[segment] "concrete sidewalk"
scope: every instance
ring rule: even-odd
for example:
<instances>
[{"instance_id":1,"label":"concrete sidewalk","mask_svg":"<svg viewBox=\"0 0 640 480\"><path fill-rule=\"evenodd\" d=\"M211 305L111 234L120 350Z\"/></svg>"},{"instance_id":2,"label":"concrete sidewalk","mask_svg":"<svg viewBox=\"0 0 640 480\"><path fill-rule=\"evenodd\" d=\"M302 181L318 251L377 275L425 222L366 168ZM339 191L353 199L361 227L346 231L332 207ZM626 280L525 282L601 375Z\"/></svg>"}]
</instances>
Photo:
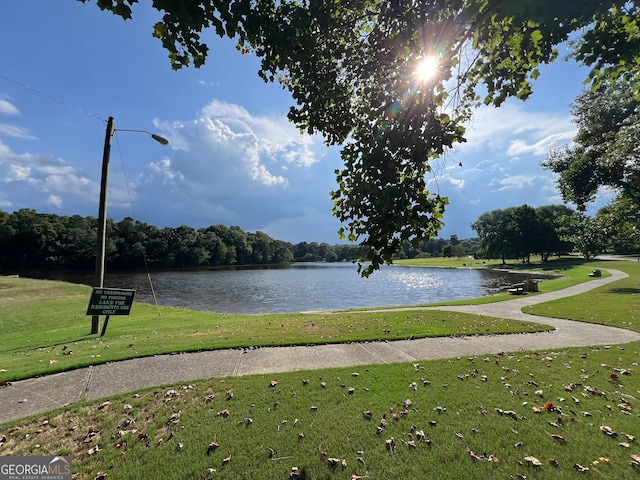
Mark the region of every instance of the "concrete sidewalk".
<instances>
[{"instance_id":1,"label":"concrete sidewalk","mask_svg":"<svg viewBox=\"0 0 640 480\"><path fill-rule=\"evenodd\" d=\"M613 345L640 340L640 334L623 329L523 314L520 310L525 306L582 293L627 276L624 272L610 269L611 277L597 279L559 291L532 296L523 296L512 300L482 305L447 307L426 307L426 309L459 311L504 318L509 318L552 325L556 330L552 332L487 336L432 338L398 341L311 346L224 350L148 357L95 366L58 374L18 381L0 389L0 423L52 410L75 402L82 398L91 400L159 385L219 377L377 364L477 355L523 350L536 350L593 345Z\"/></svg>"}]
</instances>

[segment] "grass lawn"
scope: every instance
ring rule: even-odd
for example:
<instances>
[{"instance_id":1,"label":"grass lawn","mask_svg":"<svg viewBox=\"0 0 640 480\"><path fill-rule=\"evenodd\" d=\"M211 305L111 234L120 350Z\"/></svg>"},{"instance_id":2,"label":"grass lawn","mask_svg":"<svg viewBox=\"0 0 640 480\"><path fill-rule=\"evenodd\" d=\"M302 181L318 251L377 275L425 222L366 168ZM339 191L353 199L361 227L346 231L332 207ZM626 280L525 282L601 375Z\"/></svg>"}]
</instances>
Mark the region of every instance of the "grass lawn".
<instances>
[{"instance_id":1,"label":"grass lawn","mask_svg":"<svg viewBox=\"0 0 640 480\"><path fill-rule=\"evenodd\" d=\"M545 316L570 319L619 327L640 332L640 263L632 261L624 262L606 261L596 261L591 264L591 268L615 268L627 272L629 277L605 286L585 294L527 307L524 311L528 313Z\"/></svg>"},{"instance_id":2,"label":"grass lawn","mask_svg":"<svg viewBox=\"0 0 640 480\"><path fill-rule=\"evenodd\" d=\"M72 455L77 479L92 479L105 472L112 479L246 479L263 478L347 479L461 479L517 478L556 479L591 477L617 479L638 478L640 470L631 465L633 455L640 455L640 392L640 342L619 346L512 353L421 362L205 380L188 385L172 385L143 390L102 401L81 403L45 415L0 425L0 455ZM639 332L637 280L640 266L632 262L601 262L574 268L616 268L628 272L630 277L575 298L571 307L546 304L534 308L545 308L545 314L575 318L586 314L574 305L589 305L589 321L621 325ZM3 310L9 298L24 298L19 308L49 300L34 301L28 286L0 289L0 317L4 323L7 310ZM47 312L65 308L76 295L86 309L87 291L75 291L78 286L46 284L68 300L67 304L49 304ZM116 347L103 348L121 335L128 319L114 317L107 333L113 336L90 348L105 355ZM188 310L172 329L159 330L157 336L194 338L197 323L179 330L189 315ZM49 337L37 331L26 332L32 347L24 361L44 347L50 355L63 347L41 346ZM82 323L74 335L84 336L89 324L82 315L66 319ZM159 318L134 305L148 323L164 321L165 313ZM363 329L372 318L360 323L350 319L351 330ZM596 294L601 301L587 303ZM380 340L387 335L376 329ZM399 320L394 328L406 325Z\"/></svg>"},{"instance_id":3,"label":"grass lawn","mask_svg":"<svg viewBox=\"0 0 640 480\"><path fill-rule=\"evenodd\" d=\"M12 381L106 362L165 353L258 346L272 346L354 342L462 335L491 334L542 331L551 328L538 324L452 312L434 311L337 312L333 313L244 315L218 314L162 306L160 317L155 306L135 302L130 316L112 316L105 337L90 334L90 318L85 315L91 289L87 286L51 281L0 277L0 381Z\"/></svg>"}]
</instances>

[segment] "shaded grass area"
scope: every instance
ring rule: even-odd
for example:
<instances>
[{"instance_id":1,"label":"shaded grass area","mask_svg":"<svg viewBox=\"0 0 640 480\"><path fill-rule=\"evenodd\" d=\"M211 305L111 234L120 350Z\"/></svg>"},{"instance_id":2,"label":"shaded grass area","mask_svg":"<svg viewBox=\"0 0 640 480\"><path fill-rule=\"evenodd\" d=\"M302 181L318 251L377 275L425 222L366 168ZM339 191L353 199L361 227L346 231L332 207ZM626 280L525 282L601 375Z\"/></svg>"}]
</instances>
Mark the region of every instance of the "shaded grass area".
<instances>
[{"instance_id":1,"label":"shaded grass area","mask_svg":"<svg viewBox=\"0 0 640 480\"><path fill-rule=\"evenodd\" d=\"M18 278L0 278L0 380L9 381L58 372L106 362L167 353L246 347L321 344L447 336L499 334L548 330L552 327L525 322L444 311L403 311L249 315L217 314L163 306L160 317L156 308L147 304L135 303L130 316L111 317L106 336L90 335L90 318L85 315L91 289L85 286L59 282Z\"/></svg>"},{"instance_id":2,"label":"shaded grass area","mask_svg":"<svg viewBox=\"0 0 640 480\"><path fill-rule=\"evenodd\" d=\"M143 390L102 401L77 405L45 415L0 426L0 455L72 455L77 479L91 479L104 472L112 479L169 479L266 478L340 479L379 478L498 479L513 478L566 479L580 477L579 471L600 478L637 478L639 472L630 465L631 455L639 453L638 393L640 384L637 368L639 359L637 344L623 347L568 349L548 352L503 354L411 363L215 379Z\"/></svg>"}]
</instances>

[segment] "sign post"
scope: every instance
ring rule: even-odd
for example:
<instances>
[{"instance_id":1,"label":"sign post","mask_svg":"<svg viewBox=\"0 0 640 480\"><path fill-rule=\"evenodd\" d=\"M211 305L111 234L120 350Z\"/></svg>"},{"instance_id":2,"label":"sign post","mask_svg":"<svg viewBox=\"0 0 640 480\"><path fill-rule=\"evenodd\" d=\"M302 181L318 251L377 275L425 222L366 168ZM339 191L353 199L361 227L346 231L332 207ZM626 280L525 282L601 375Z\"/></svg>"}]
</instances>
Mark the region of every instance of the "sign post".
<instances>
[{"instance_id":1,"label":"sign post","mask_svg":"<svg viewBox=\"0 0 640 480\"><path fill-rule=\"evenodd\" d=\"M90 298L87 310L86 315L97 316L103 315L106 316L101 335L104 337L109 319L111 315L129 315L135 294L135 290L127 289L122 289L94 287Z\"/></svg>"}]
</instances>

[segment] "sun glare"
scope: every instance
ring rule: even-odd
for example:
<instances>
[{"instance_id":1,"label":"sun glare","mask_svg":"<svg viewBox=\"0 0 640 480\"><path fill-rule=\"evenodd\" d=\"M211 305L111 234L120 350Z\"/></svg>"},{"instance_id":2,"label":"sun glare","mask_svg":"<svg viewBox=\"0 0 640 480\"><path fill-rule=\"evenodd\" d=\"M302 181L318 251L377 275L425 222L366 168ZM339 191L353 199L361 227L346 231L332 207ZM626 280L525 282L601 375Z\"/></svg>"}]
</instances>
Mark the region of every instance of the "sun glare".
<instances>
[{"instance_id":1,"label":"sun glare","mask_svg":"<svg viewBox=\"0 0 640 480\"><path fill-rule=\"evenodd\" d=\"M432 78L436 75L439 66L436 58L432 57L426 57L419 62L416 68L415 73L417 78L420 82L428 80Z\"/></svg>"}]
</instances>

